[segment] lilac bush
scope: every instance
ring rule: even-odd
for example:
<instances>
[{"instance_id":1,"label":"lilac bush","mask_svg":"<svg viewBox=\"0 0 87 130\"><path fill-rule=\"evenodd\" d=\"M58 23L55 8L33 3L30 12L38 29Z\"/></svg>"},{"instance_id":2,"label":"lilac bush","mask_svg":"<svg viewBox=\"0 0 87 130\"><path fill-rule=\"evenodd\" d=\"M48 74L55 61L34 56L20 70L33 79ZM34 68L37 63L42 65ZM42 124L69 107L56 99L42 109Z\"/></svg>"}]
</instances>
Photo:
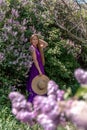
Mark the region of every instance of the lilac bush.
<instances>
[{"instance_id":1,"label":"lilac bush","mask_svg":"<svg viewBox=\"0 0 87 130\"><path fill-rule=\"evenodd\" d=\"M2 40L5 44L6 42L6 45L5 50L3 47L3 51L5 55L5 61L7 58L8 52L13 52L13 57L18 57L13 59L16 59L14 60L11 58L12 61L9 61L10 64L14 64L16 65L20 64L20 66L23 65L26 67L27 65L29 68L28 64L29 66L29 62L28 62L30 57L25 53L22 51L26 49L25 47L26 47L27 38L25 37L25 33L27 26L27 22L29 22L25 19L27 18L22 18L20 15L20 11L22 8L21 6L23 1L20 2L20 4L17 0L16 2L18 2L18 5L13 4L15 5L11 8L9 7L11 6L10 3L6 3L6 1L2 1L1 6L2 11L1 12L3 11L3 7L4 9L6 6L7 10L3 12L6 12L4 13L5 15L2 22L5 23L0 27L2 28L1 37ZM24 4L27 1L24 1L23 5L24 8L24 5L26 6L26 4ZM9 11L9 15L8 13ZM28 63L26 63L27 61Z\"/></svg>"},{"instance_id":2,"label":"lilac bush","mask_svg":"<svg viewBox=\"0 0 87 130\"><path fill-rule=\"evenodd\" d=\"M21 76L19 75L22 75L23 79L26 78L27 74L32 63L32 59L30 55L29 48L29 35L26 35L27 32L32 32L29 27L30 18L27 19L26 15L25 17L25 13L28 15L30 13L28 9L29 8L31 8L29 0L15 0L10 1L4 0L0 0L0 70L1 74L0 75L2 84L4 84L4 79L7 78L8 80L11 79L11 82L7 83L10 84L10 83L13 85L17 84L17 82L22 82L20 78ZM21 73L18 72L20 71Z\"/></svg>"},{"instance_id":3,"label":"lilac bush","mask_svg":"<svg viewBox=\"0 0 87 130\"><path fill-rule=\"evenodd\" d=\"M66 100L64 97L65 92L62 90L60 90L58 85L52 80L51 79L48 83L47 96L36 96L34 99L33 104L32 104L26 100L24 96L18 92L11 92L9 95L10 101L11 99L12 107L12 112L16 117L19 120L23 122L27 123L32 126L33 125L36 123L37 123L42 126L44 130L56 130L59 124L66 125L66 121L68 120L72 122L77 128L79 130L86 130L87 128L87 104L85 100L79 100L72 97ZM78 73L78 69L77 68L75 71L75 76L78 77L76 74ZM80 69L79 69L81 72L85 72L84 70ZM83 73L80 73L79 77L81 77ZM84 79L87 80L87 78ZM86 82L85 83L86 85Z\"/></svg>"}]
</instances>

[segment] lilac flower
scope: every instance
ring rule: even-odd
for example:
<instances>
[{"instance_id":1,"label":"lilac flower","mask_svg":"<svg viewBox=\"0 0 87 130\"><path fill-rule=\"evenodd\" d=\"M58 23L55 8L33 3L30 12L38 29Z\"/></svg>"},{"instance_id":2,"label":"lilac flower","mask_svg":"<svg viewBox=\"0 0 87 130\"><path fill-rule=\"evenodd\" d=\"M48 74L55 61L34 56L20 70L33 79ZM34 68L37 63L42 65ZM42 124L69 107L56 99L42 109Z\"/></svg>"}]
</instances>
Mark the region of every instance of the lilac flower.
<instances>
[{"instance_id":1,"label":"lilac flower","mask_svg":"<svg viewBox=\"0 0 87 130\"><path fill-rule=\"evenodd\" d=\"M87 84L87 71L82 70L84 69L79 68L77 69L76 69L74 73L75 77L80 84Z\"/></svg>"},{"instance_id":2,"label":"lilac flower","mask_svg":"<svg viewBox=\"0 0 87 130\"><path fill-rule=\"evenodd\" d=\"M23 19L22 25L26 25L28 21L25 19Z\"/></svg>"},{"instance_id":3,"label":"lilac flower","mask_svg":"<svg viewBox=\"0 0 87 130\"><path fill-rule=\"evenodd\" d=\"M16 118L22 121L23 122L31 124L29 125L34 125L33 118L34 120L33 114L29 112L22 109L21 112L20 110L16 116Z\"/></svg>"},{"instance_id":4,"label":"lilac flower","mask_svg":"<svg viewBox=\"0 0 87 130\"><path fill-rule=\"evenodd\" d=\"M21 26L20 28L21 32L23 32L27 29L26 28L25 26Z\"/></svg>"},{"instance_id":5,"label":"lilac flower","mask_svg":"<svg viewBox=\"0 0 87 130\"><path fill-rule=\"evenodd\" d=\"M4 53L0 52L0 62L2 62L5 58L5 57Z\"/></svg>"},{"instance_id":6,"label":"lilac flower","mask_svg":"<svg viewBox=\"0 0 87 130\"><path fill-rule=\"evenodd\" d=\"M58 101L63 100L63 97L65 92L62 90L57 90L56 94L57 92L57 99Z\"/></svg>"},{"instance_id":7,"label":"lilac flower","mask_svg":"<svg viewBox=\"0 0 87 130\"><path fill-rule=\"evenodd\" d=\"M12 113L15 115L17 115L18 111L16 108L12 108Z\"/></svg>"},{"instance_id":8,"label":"lilac flower","mask_svg":"<svg viewBox=\"0 0 87 130\"><path fill-rule=\"evenodd\" d=\"M43 126L44 130L55 130L56 129L56 125L54 124L53 123L51 119L46 115L42 114L40 114L37 118L38 123L42 126Z\"/></svg>"},{"instance_id":9,"label":"lilac flower","mask_svg":"<svg viewBox=\"0 0 87 130\"><path fill-rule=\"evenodd\" d=\"M14 32L13 30L12 35L15 37L16 36L18 32Z\"/></svg>"},{"instance_id":10,"label":"lilac flower","mask_svg":"<svg viewBox=\"0 0 87 130\"><path fill-rule=\"evenodd\" d=\"M12 11L11 12L13 17L17 17L15 18L19 17L18 10L17 10L13 8L12 7Z\"/></svg>"},{"instance_id":11,"label":"lilac flower","mask_svg":"<svg viewBox=\"0 0 87 130\"><path fill-rule=\"evenodd\" d=\"M34 110L33 112L31 103L29 103L26 101L24 96L17 92L11 92L9 95L9 97L12 103L12 114L13 112L14 116L15 114L17 119L23 121L21 122L26 122L27 124L27 121L30 125L34 125L34 124L33 120L35 116L36 116Z\"/></svg>"},{"instance_id":12,"label":"lilac flower","mask_svg":"<svg viewBox=\"0 0 87 130\"><path fill-rule=\"evenodd\" d=\"M47 90L48 92L47 93L48 95L56 93L57 89L58 91L58 86L54 81L50 80L48 83L48 87Z\"/></svg>"},{"instance_id":13,"label":"lilac flower","mask_svg":"<svg viewBox=\"0 0 87 130\"><path fill-rule=\"evenodd\" d=\"M48 96L48 100L52 101L51 102L51 104L53 99L53 101L57 101L57 99L56 95L51 94L49 95Z\"/></svg>"},{"instance_id":14,"label":"lilac flower","mask_svg":"<svg viewBox=\"0 0 87 130\"><path fill-rule=\"evenodd\" d=\"M13 102L16 97L16 100L20 102L21 101L25 99L25 97L18 92L11 92L9 95L9 99Z\"/></svg>"},{"instance_id":15,"label":"lilac flower","mask_svg":"<svg viewBox=\"0 0 87 130\"><path fill-rule=\"evenodd\" d=\"M80 101L74 100L76 101L71 101L73 102L69 105L67 101L66 106L65 112L66 116L79 128L83 128L81 129L86 130L87 128L87 103L84 101ZM67 107L68 104L69 107Z\"/></svg>"},{"instance_id":16,"label":"lilac flower","mask_svg":"<svg viewBox=\"0 0 87 130\"><path fill-rule=\"evenodd\" d=\"M17 99L13 101L12 107L15 108L19 109L22 108L27 108L26 105L26 103L27 105L26 100L20 101L22 102L17 102Z\"/></svg>"},{"instance_id":17,"label":"lilac flower","mask_svg":"<svg viewBox=\"0 0 87 130\"><path fill-rule=\"evenodd\" d=\"M0 6L3 2L3 0L0 0Z\"/></svg>"},{"instance_id":18,"label":"lilac flower","mask_svg":"<svg viewBox=\"0 0 87 130\"><path fill-rule=\"evenodd\" d=\"M13 22L13 19L11 18L6 21L10 24L14 23ZM12 28L12 27L11 26L11 28Z\"/></svg>"}]
</instances>

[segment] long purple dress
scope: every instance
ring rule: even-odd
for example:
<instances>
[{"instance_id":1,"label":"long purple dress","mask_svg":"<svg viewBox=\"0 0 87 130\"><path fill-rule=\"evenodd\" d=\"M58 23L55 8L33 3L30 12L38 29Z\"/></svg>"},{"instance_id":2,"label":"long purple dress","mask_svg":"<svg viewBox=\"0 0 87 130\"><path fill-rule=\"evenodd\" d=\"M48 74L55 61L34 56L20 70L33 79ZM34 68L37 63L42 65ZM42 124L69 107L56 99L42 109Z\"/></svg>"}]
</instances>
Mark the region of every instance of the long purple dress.
<instances>
[{"instance_id":1,"label":"long purple dress","mask_svg":"<svg viewBox=\"0 0 87 130\"><path fill-rule=\"evenodd\" d=\"M33 103L33 100L36 95L37 97L37 95L32 89L31 85L32 81L35 76L39 75L39 73L34 63L33 63L30 69L28 78L27 83L27 90L29 94L28 99L29 102ZM42 63L40 52L38 49L39 48L37 48L32 45L31 44L30 49L31 51L35 50L38 63L41 70L43 74L45 74L44 69L44 67Z\"/></svg>"}]
</instances>

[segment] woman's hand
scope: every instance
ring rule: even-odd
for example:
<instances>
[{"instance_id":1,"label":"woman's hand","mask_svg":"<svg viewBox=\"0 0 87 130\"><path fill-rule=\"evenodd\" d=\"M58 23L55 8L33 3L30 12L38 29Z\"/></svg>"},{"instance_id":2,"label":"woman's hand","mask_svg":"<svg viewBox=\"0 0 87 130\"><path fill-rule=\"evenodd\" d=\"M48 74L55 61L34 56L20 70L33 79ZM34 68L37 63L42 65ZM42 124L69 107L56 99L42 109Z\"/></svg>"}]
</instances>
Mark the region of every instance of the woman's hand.
<instances>
[{"instance_id":1,"label":"woman's hand","mask_svg":"<svg viewBox=\"0 0 87 130\"><path fill-rule=\"evenodd\" d=\"M39 75L42 76L44 74L40 71L39 70Z\"/></svg>"},{"instance_id":2,"label":"woman's hand","mask_svg":"<svg viewBox=\"0 0 87 130\"><path fill-rule=\"evenodd\" d=\"M41 39L39 39L40 46L43 48L46 48L48 45L49 44L45 41Z\"/></svg>"}]
</instances>

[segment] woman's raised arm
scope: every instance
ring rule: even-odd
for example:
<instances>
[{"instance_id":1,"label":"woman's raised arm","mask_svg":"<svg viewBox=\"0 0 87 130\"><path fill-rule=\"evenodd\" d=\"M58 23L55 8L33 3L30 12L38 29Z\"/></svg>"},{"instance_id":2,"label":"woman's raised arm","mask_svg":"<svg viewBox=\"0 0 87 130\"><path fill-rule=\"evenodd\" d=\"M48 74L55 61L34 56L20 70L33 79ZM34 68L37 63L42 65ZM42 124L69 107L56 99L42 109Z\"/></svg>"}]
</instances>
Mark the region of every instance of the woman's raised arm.
<instances>
[{"instance_id":1,"label":"woman's raised arm","mask_svg":"<svg viewBox=\"0 0 87 130\"><path fill-rule=\"evenodd\" d=\"M48 45L49 44L45 41L41 39L39 39L40 46L44 48L46 48Z\"/></svg>"}]
</instances>

